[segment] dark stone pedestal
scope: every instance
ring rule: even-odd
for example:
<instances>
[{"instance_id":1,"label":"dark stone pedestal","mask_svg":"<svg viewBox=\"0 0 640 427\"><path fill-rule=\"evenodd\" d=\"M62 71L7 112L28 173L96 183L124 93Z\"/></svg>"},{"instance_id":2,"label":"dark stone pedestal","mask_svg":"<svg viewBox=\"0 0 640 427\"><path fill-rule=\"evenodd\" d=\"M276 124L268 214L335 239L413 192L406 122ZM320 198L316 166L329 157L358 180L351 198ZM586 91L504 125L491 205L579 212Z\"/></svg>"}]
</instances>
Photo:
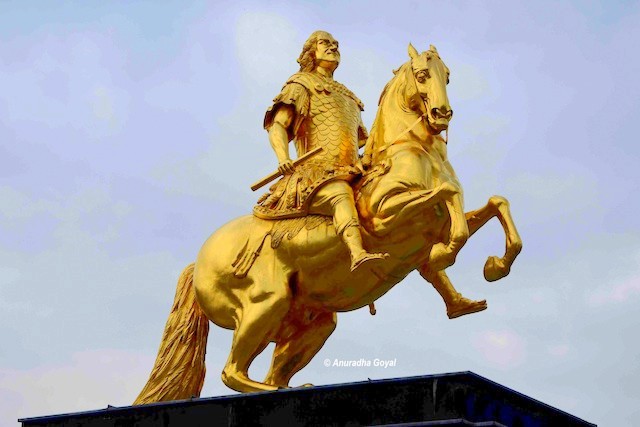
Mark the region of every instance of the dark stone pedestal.
<instances>
[{"instance_id":1,"label":"dark stone pedestal","mask_svg":"<svg viewBox=\"0 0 640 427\"><path fill-rule=\"evenodd\" d=\"M594 425L470 372L455 373L392 379L294 389L168 402L132 407L121 407L81 413L22 419L22 427L134 427L161 426L165 427L234 426L266 425L271 426L348 426L371 425L440 426L588 426Z\"/></svg>"}]
</instances>

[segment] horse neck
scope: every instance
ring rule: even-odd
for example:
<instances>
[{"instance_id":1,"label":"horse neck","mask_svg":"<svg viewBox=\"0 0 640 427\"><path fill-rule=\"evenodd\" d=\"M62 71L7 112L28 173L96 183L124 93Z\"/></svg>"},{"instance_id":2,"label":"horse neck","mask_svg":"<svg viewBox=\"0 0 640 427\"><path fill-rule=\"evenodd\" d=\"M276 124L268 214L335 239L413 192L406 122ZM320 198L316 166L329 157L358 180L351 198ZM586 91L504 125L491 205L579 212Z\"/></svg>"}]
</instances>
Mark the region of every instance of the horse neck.
<instances>
[{"instance_id":1,"label":"horse neck","mask_svg":"<svg viewBox=\"0 0 640 427\"><path fill-rule=\"evenodd\" d=\"M426 127L422 124L414 124L420 115L410 108L404 94L404 89L400 87L400 82L392 82L382 97L372 129L373 147L376 152L382 147L387 147L394 143L408 141L426 139ZM409 132L404 132L413 125L415 125Z\"/></svg>"}]
</instances>

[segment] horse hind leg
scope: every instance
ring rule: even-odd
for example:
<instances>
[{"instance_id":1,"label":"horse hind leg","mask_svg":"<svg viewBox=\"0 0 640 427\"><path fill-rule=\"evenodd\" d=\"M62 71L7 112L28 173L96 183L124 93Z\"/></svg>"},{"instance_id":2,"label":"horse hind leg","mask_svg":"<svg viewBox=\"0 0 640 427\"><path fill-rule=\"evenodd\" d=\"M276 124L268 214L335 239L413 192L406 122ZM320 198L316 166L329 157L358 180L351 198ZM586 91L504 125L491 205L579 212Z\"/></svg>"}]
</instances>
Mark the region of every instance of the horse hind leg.
<instances>
[{"instance_id":1,"label":"horse hind leg","mask_svg":"<svg viewBox=\"0 0 640 427\"><path fill-rule=\"evenodd\" d=\"M247 304L242 311L234 334L231 352L222 373L222 381L229 387L240 392L246 392L276 390L277 386L251 380L248 375L248 368L257 355L261 353L277 333L290 307L291 296L287 280L280 279L277 283L273 282L269 283L270 291L262 290L259 295L249 295Z\"/></svg>"},{"instance_id":2,"label":"horse hind leg","mask_svg":"<svg viewBox=\"0 0 640 427\"><path fill-rule=\"evenodd\" d=\"M322 313L304 322L298 321L290 323L290 330L285 331L286 336L277 342L270 369L265 379L265 383L282 388L288 387L289 382L292 377L309 363L318 352L335 329L337 324L337 313ZM312 384L304 384L309 387Z\"/></svg>"}]
</instances>

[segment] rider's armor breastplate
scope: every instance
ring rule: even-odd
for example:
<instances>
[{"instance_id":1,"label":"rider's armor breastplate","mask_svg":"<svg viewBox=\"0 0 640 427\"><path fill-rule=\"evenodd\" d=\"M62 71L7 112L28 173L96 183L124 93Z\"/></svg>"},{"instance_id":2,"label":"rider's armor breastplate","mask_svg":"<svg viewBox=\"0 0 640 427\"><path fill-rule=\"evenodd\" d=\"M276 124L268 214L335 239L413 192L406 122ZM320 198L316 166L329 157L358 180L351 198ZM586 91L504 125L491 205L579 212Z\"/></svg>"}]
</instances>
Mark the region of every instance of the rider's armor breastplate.
<instances>
[{"instance_id":1,"label":"rider's armor breastplate","mask_svg":"<svg viewBox=\"0 0 640 427\"><path fill-rule=\"evenodd\" d=\"M310 107L309 116L305 123L304 138L304 145L307 152L319 147L324 148L320 154L309 160L313 163L329 163L337 165L352 166L356 163L358 155L358 131L360 123L360 109L357 103L337 83L325 82L316 84L310 92Z\"/></svg>"},{"instance_id":2,"label":"rider's armor breastplate","mask_svg":"<svg viewBox=\"0 0 640 427\"><path fill-rule=\"evenodd\" d=\"M254 209L254 216L265 219L279 219L307 216L315 194L329 182L337 180L352 182L362 172L357 166L359 136L365 137L367 131L362 127L360 112L363 108L362 103L345 87L339 83L308 72L300 72L292 76L265 115L265 129L269 129L273 122L274 114L280 104L294 105L297 116L288 136L295 140L298 157L320 146L322 151L296 167L292 174L286 175L270 188L269 192L261 197Z\"/></svg>"}]
</instances>

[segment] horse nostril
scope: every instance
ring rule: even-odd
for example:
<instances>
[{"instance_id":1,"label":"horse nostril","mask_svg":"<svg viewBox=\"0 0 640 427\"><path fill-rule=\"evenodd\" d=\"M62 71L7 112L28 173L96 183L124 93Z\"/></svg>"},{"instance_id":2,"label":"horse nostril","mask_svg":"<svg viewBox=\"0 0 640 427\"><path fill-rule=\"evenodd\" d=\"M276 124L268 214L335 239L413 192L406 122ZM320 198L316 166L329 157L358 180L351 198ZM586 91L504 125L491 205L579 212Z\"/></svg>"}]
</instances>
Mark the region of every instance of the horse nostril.
<instances>
[{"instance_id":1,"label":"horse nostril","mask_svg":"<svg viewBox=\"0 0 640 427\"><path fill-rule=\"evenodd\" d=\"M453 111L449 108L447 106L443 106L439 108L432 108L431 112L434 117L441 118L446 118L448 119L452 117Z\"/></svg>"}]
</instances>

